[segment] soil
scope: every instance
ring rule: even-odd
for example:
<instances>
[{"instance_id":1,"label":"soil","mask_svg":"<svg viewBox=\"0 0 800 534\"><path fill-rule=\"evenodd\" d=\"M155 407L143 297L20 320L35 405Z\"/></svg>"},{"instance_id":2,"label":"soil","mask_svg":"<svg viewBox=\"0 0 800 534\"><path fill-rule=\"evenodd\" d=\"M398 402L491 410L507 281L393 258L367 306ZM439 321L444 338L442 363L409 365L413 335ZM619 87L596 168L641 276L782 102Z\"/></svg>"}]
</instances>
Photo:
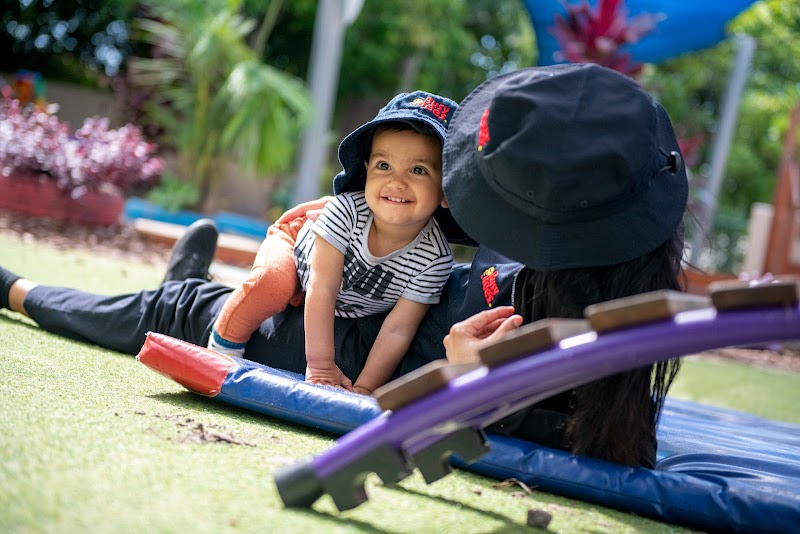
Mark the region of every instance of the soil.
<instances>
[{"instance_id":1,"label":"soil","mask_svg":"<svg viewBox=\"0 0 800 534\"><path fill-rule=\"evenodd\" d=\"M150 264L166 266L170 251L170 246L149 240L134 230L133 226L125 224L109 227L94 227L62 222L45 218L24 216L0 209L0 235L9 235L27 242L39 241L62 250L72 249L85 250L123 259L129 259Z\"/></svg>"},{"instance_id":2,"label":"soil","mask_svg":"<svg viewBox=\"0 0 800 534\"><path fill-rule=\"evenodd\" d=\"M0 209L0 235L11 235L26 241L34 241L43 242L60 249L82 249L124 259L132 259L147 263L166 266L171 247L148 239L135 231L131 225L123 224L107 228L99 227L91 227L54 221L49 219L23 216ZM695 356L701 358L729 360L757 367L763 367L788 372L800 373L800 341L753 348L728 348L705 352Z\"/></svg>"}]
</instances>

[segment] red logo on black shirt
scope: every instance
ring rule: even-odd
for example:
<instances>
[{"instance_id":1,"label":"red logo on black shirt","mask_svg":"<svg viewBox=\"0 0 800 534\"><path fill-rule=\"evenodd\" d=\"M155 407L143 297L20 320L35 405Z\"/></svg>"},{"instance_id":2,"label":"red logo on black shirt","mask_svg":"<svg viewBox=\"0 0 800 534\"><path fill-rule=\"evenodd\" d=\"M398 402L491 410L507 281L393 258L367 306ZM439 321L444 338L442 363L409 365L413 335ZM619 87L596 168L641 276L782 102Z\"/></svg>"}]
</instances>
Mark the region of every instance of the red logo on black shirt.
<instances>
[{"instance_id":1,"label":"red logo on black shirt","mask_svg":"<svg viewBox=\"0 0 800 534\"><path fill-rule=\"evenodd\" d=\"M490 308L492 307L493 301L499 292L496 280L498 272L494 266L492 266L484 271L481 275L481 282L485 300Z\"/></svg>"}]
</instances>

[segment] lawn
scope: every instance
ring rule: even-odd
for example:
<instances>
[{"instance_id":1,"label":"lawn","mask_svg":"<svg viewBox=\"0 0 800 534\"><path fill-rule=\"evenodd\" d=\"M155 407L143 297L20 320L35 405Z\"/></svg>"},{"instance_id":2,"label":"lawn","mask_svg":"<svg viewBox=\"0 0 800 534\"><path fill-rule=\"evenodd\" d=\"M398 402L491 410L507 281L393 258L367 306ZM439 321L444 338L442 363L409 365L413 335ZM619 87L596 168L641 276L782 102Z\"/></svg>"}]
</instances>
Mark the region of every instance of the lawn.
<instances>
[{"instance_id":1,"label":"lawn","mask_svg":"<svg viewBox=\"0 0 800 534\"><path fill-rule=\"evenodd\" d=\"M563 532L689 532L685 529L537 491L519 496L519 488L493 487L497 481L461 471L427 486L418 474L394 487L382 487L377 479L368 479L369 503L341 514L326 496L310 510L284 510L271 479L276 469L328 448L335 438L194 395L135 361L133 357L72 341L42 331L6 310L0 313L0 363L4 370L0 393L0 532L305 532L530 532L525 523L528 509L547 510L553 517L549 530ZM57 249L35 242L0 236L0 264L40 282L65 285L110 294L157 286L164 267ZM689 359L675 388L674 395L799 423L797 376L753 369L739 365Z\"/></svg>"}]
</instances>

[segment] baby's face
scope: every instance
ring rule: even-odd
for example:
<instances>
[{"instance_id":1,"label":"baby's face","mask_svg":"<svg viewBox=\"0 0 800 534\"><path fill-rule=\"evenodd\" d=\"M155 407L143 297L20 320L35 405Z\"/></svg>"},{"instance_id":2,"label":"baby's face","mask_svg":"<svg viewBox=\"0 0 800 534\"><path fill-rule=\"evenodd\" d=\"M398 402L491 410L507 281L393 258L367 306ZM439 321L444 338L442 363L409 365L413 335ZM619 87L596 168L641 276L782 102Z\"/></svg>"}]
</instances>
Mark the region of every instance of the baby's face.
<instances>
[{"instance_id":1,"label":"baby's face","mask_svg":"<svg viewBox=\"0 0 800 534\"><path fill-rule=\"evenodd\" d=\"M366 200L376 220L383 224L421 228L425 225L438 206L443 203L442 182L442 146L437 138L412 131L384 131L376 133L373 139L370 158L366 164L367 172L365 192Z\"/></svg>"}]
</instances>

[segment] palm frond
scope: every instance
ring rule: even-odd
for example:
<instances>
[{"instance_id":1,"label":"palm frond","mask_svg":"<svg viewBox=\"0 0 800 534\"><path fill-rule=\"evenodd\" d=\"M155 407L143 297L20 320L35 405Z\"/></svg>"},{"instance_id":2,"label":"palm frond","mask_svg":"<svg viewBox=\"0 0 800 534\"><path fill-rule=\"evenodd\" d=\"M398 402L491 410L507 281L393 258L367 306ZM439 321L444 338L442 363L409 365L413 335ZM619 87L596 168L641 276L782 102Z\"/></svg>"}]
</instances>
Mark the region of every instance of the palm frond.
<instances>
[{"instance_id":1,"label":"palm frond","mask_svg":"<svg viewBox=\"0 0 800 534\"><path fill-rule=\"evenodd\" d=\"M157 87L171 85L185 76L185 70L180 63L169 59L163 59L141 58L135 57L128 60L128 71L133 83L140 86L146 86Z\"/></svg>"},{"instance_id":2,"label":"palm frond","mask_svg":"<svg viewBox=\"0 0 800 534\"><path fill-rule=\"evenodd\" d=\"M137 34L142 41L158 47L165 55L158 58L134 58L130 63L130 72L134 82L157 90L157 97L145 111L172 136L178 149L183 175L198 184L207 185L218 178L226 162L233 161L241 167L254 170L263 175L286 170L292 165L299 133L311 116L311 104L302 81L273 67L264 65L245 41L254 28L254 21L236 14L241 0L228 0L228 8L212 13L195 8L187 19L181 18L178 11L158 10L158 14L166 21L142 20L137 24Z\"/></svg>"},{"instance_id":3,"label":"palm frond","mask_svg":"<svg viewBox=\"0 0 800 534\"><path fill-rule=\"evenodd\" d=\"M179 29L173 25L150 19L141 18L136 20L134 26L134 39L151 45L157 47L169 56L178 59L184 59L186 56L186 48L184 40Z\"/></svg>"}]
</instances>

